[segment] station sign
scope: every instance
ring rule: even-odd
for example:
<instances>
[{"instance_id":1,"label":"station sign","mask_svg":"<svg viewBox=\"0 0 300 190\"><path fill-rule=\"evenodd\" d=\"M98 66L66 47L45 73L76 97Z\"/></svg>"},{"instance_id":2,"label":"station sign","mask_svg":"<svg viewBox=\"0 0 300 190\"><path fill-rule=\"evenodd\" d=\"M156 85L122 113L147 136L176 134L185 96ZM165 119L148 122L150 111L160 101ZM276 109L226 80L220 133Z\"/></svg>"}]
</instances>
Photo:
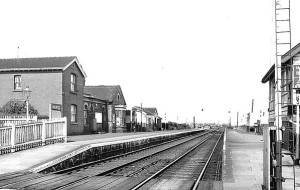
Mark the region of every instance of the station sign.
<instances>
[{"instance_id":1,"label":"station sign","mask_svg":"<svg viewBox=\"0 0 300 190\"><path fill-rule=\"evenodd\" d=\"M292 98L293 96L293 102L294 104L298 104L300 103L299 99L300 101L300 64L294 64L293 67L293 77L292 75L293 79L293 83L292 90L293 94Z\"/></svg>"},{"instance_id":2,"label":"station sign","mask_svg":"<svg viewBox=\"0 0 300 190\"><path fill-rule=\"evenodd\" d=\"M60 111L61 111L61 106L62 108L61 104L51 104L51 110Z\"/></svg>"}]
</instances>

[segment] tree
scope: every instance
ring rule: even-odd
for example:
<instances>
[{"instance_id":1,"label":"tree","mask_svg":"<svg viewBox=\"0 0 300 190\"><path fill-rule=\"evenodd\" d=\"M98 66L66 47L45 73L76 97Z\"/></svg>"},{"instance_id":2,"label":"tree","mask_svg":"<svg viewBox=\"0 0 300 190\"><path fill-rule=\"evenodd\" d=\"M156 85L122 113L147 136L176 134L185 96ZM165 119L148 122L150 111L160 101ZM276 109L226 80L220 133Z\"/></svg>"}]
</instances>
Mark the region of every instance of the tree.
<instances>
[{"instance_id":1,"label":"tree","mask_svg":"<svg viewBox=\"0 0 300 190\"><path fill-rule=\"evenodd\" d=\"M10 100L1 110L0 108L0 113L9 114L26 114L27 112L26 106L26 102L24 101L14 100L16 101ZM29 104L28 109L29 110L29 114L36 115L38 115L38 111L34 109L34 107L33 106Z\"/></svg>"}]
</instances>

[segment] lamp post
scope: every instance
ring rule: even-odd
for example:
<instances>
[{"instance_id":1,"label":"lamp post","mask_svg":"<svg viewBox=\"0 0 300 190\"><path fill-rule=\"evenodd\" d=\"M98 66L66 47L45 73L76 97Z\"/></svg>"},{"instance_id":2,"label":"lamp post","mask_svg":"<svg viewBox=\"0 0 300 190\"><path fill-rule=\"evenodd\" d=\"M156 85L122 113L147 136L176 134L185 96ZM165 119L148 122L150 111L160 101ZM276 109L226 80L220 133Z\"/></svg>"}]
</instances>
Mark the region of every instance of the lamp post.
<instances>
[{"instance_id":1,"label":"lamp post","mask_svg":"<svg viewBox=\"0 0 300 190\"><path fill-rule=\"evenodd\" d=\"M23 91L23 92L26 97L26 101L25 99L26 103L26 121L29 122L29 99L31 91L30 90L28 85Z\"/></svg>"},{"instance_id":2,"label":"lamp post","mask_svg":"<svg viewBox=\"0 0 300 190\"><path fill-rule=\"evenodd\" d=\"M239 123L238 125L239 121L239 112L237 112L237 129L238 127Z\"/></svg>"},{"instance_id":3,"label":"lamp post","mask_svg":"<svg viewBox=\"0 0 300 190\"><path fill-rule=\"evenodd\" d=\"M203 114L201 114L203 117L204 118L204 109L202 107L201 111ZM204 128L204 122L205 124L204 119L203 119L202 119L203 123L202 125Z\"/></svg>"},{"instance_id":4,"label":"lamp post","mask_svg":"<svg viewBox=\"0 0 300 190\"><path fill-rule=\"evenodd\" d=\"M231 127L231 117L230 113L232 112L228 111L229 115L229 127Z\"/></svg>"},{"instance_id":5,"label":"lamp post","mask_svg":"<svg viewBox=\"0 0 300 190\"><path fill-rule=\"evenodd\" d=\"M167 124L166 121L167 123L166 116L166 112L165 114L165 123L164 130L168 129L167 128Z\"/></svg>"},{"instance_id":6,"label":"lamp post","mask_svg":"<svg viewBox=\"0 0 300 190\"><path fill-rule=\"evenodd\" d=\"M142 102L141 104L141 108L140 106L141 111L141 130L143 130L143 126L142 125L143 125L142 120L142 116L143 118L142 113L143 111L142 106Z\"/></svg>"}]
</instances>

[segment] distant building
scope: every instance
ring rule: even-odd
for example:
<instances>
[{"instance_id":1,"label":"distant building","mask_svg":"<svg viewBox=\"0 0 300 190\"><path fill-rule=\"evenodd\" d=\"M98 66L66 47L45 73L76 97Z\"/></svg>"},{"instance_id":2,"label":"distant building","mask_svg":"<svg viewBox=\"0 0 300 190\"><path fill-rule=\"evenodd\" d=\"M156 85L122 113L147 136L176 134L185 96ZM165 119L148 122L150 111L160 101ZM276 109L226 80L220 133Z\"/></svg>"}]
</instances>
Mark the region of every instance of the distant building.
<instances>
[{"instance_id":1,"label":"distant building","mask_svg":"<svg viewBox=\"0 0 300 190\"><path fill-rule=\"evenodd\" d=\"M148 125L147 127L149 131L157 130L158 130L158 128L162 127L158 124L162 122L158 121L162 119L158 116L158 113L157 108L153 107L146 107L144 108L143 108L147 114Z\"/></svg>"},{"instance_id":2,"label":"distant building","mask_svg":"<svg viewBox=\"0 0 300 190\"><path fill-rule=\"evenodd\" d=\"M86 75L82 67L79 63L77 57L74 56L70 57L55 57L33 58L4 59L0 59L0 109L11 100L25 100L24 89L28 86L31 92L29 99L29 103L38 111L38 115L42 117L67 117L68 125L67 129L68 135L73 134L82 134L84 129L83 126L83 91L85 84L85 79Z\"/></svg>"},{"instance_id":3,"label":"distant building","mask_svg":"<svg viewBox=\"0 0 300 190\"><path fill-rule=\"evenodd\" d=\"M85 93L90 94L96 98L107 101L112 103L107 107L108 121L108 132L127 132L125 119L126 117L126 102L121 89L120 85L107 86L103 85L98 85L100 86L85 86L84 91Z\"/></svg>"},{"instance_id":4,"label":"distant building","mask_svg":"<svg viewBox=\"0 0 300 190\"><path fill-rule=\"evenodd\" d=\"M140 107L134 106L136 107L132 107L132 116L131 118L133 129L134 127L137 132L143 132L147 131L146 128L147 116L146 118L147 113Z\"/></svg>"},{"instance_id":5,"label":"distant building","mask_svg":"<svg viewBox=\"0 0 300 190\"><path fill-rule=\"evenodd\" d=\"M150 131L161 130L161 119L158 115L157 109L152 107L153 108L145 108L136 106L127 112L127 121L126 119L127 126L135 126L137 131ZM142 126L141 124L142 122Z\"/></svg>"}]
</instances>

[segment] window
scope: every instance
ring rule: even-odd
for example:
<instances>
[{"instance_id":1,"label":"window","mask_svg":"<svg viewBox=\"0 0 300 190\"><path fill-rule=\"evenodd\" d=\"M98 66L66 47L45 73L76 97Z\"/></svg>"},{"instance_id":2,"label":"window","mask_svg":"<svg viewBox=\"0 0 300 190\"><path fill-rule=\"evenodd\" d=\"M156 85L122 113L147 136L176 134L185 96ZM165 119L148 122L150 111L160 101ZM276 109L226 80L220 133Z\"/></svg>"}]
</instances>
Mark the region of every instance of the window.
<instances>
[{"instance_id":1,"label":"window","mask_svg":"<svg viewBox=\"0 0 300 190\"><path fill-rule=\"evenodd\" d=\"M289 85L291 81L291 72L289 68L285 68L282 72L281 79L282 77L282 86L283 86L282 90L285 91L282 93L288 92L289 90L288 84Z\"/></svg>"},{"instance_id":2,"label":"window","mask_svg":"<svg viewBox=\"0 0 300 190\"><path fill-rule=\"evenodd\" d=\"M119 104L120 99L120 95L118 93L117 97L117 101Z\"/></svg>"},{"instance_id":3,"label":"window","mask_svg":"<svg viewBox=\"0 0 300 190\"><path fill-rule=\"evenodd\" d=\"M299 74L299 70L300 66L296 65L294 65L294 80L293 78L294 82L294 87L299 83L299 79L300 75Z\"/></svg>"},{"instance_id":4,"label":"window","mask_svg":"<svg viewBox=\"0 0 300 190\"><path fill-rule=\"evenodd\" d=\"M87 115L88 105L89 104L85 103L83 109L84 109L83 112L83 124L86 125L87 123Z\"/></svg>"},{"instance_id":5,"label":"window","mask_svg":"<svg viewBox=\"0 0 300 190\"><path fill-rule=\"evenodd\" d=\"M71 122L77 122L77 106L75 105L71 105Z\"/></svg>"},{"instance_id":6,"label":"window","mask_svg":"<svg viewBox=\"0 0 300 190\"><path fill-rule=\"evenodd\" d=\"M71 91L75 92L76 90L76 75L75 74L71 74Z\"/></svg>"},{"instance_id":7,"label":"window","mask_svg":"<svg viewBox=\"0 0 300 190\"><path fill-rule=\"evenodd\" d=\"M120 112L121 111L117 110L115 111L117 119L119 116L120 118Z\"/></svg>"},{"instance_id":8,"label":"window","mask_svg":"<svg viewBox=\"0 0 300 190\"><path fill-rule=\"evenodd\" d=\"M21 90L22 89L21 86L21 75L15 75L14 78L14 89L17 90Z\"/></svg>"},{"instance_id":9,"label":"window","mask_svg":"<svg viewBox=\"0 0 300 190\"><path fill-rule=\"evenodd\" d=\"M282 81L281 79L282 90L285 91L286 91L286 86L285 88L286 80L286 73L284 69L282 69L281 76Z\"/></svg>"},{"instance_id":10,"label":"window","mask_svg":"<svg viewBox=\"0 0 300 190\"><path fill-rule=\"evenodd\" d=\"M88 124L87 123L87 110L84 110L84 125Z\"/></svg>"},{"instance_id":11,"label":"window","mask_svg":"<svg viewBox=\"0 0 300 190\"><path fill-rule=\"evenodd\" d=\"M87 120L88 110L87 112L88 108L88 104L86 103L85 102L84 109L84 113L83 111L84 115L84 125L87 125Z\"/></svg>"},{"instance_id":12,"label":"window","mask_svg":"<svg viewBox=\"0 0 300 190\"><path fill-rule=\"evenodd\" d=\"M271 81L270 82L270 100L276 99L275 98L275 81L273 80Z\"/></svg>"}]
</instances>

